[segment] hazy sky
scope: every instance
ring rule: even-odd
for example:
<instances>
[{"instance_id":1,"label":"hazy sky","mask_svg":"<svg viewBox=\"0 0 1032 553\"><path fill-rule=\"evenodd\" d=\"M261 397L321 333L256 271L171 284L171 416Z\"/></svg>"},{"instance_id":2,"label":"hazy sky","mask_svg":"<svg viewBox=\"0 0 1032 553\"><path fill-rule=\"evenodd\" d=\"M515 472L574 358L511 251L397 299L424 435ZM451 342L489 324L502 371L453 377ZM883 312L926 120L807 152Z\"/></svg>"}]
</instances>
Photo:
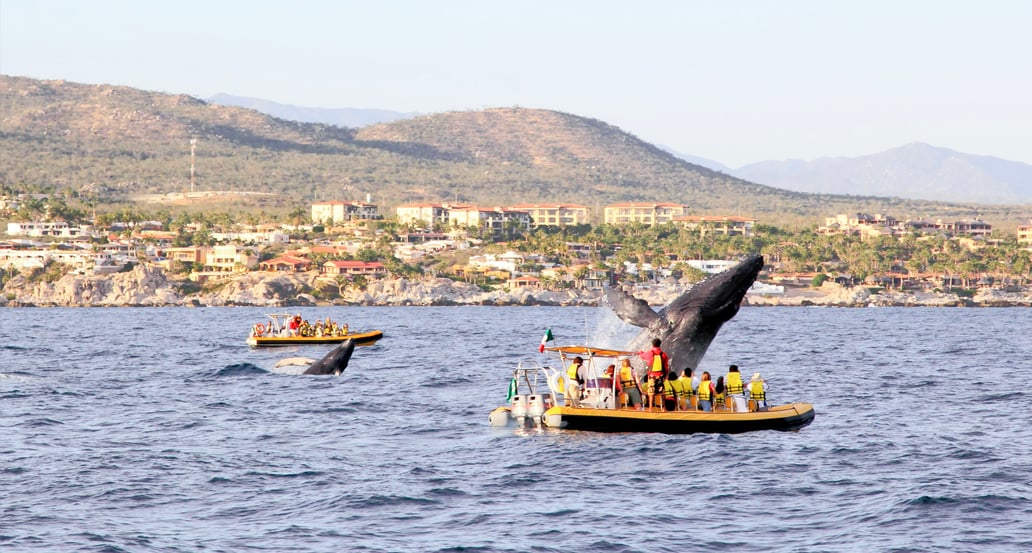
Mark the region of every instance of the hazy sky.
<instances>
[{"instance_id":1,"label":"hazy sky","mask_svg":"<svg viewBox=\"0 0 1032 553\"><path fill-rule=\"evenodd\" d=\"M324 1L0 0L0 73L94 84L116 84L204 98L220 92L302 106L368 108L424 113L515 106L550 109L603 120L652 143L735 167L760 160L865 155L917 141L965 152L1032 163L1032 1L827 1L632 1L450 1L332 0Z\"/></svg>"}]
</instances>

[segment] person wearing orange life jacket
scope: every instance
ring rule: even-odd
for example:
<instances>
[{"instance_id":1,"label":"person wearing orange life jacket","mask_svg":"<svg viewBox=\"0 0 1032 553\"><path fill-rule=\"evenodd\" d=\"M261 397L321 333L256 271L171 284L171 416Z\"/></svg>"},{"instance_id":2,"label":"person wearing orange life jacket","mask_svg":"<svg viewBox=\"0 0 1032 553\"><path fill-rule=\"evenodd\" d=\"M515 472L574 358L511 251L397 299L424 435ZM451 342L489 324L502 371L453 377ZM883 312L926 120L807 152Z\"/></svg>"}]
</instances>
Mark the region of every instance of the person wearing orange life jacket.
<instances>
[{"instance_id":1,"label":"person wearing orange life jacket","mask_svg":"<svg viewBox=\"0 0 1032 553\"><path fill-rule=\"evenodd\" d=\"M646 362L648 373L648 385L645 392L649 396L648 407L655 407L657 395L661 403L665 388L664 380L669 370L669 358L665 352L661 349L661 340L655 337L652 341L652 348L648 351L640 351L636 353Z\"/></svg>"},{"instance_id":2,"label":"person wearing orange life jacket","mask_svg":"<svg viewBox=\"0 0 1032 553\"><path fill-rule=\"evenodd\" d=\"M702 374L700 382L696 392L698 397L699 410L704 411L712 411L712 401L715 394L714 386L709 373L704 371Z\"/></svg>"},{"instance_id":3,"label":"person wearing orange life jacket","mask_svg":"<svg viewBox=\"0 0 1032 553\"><path fill-rule=\"evenodd\" d=\"M732 409L737 412L744 412L748 410L744 387L738 365L731 364L729 367L725 381L728 397L730 400Z\"/></svg>"},{"instance_id":4,"label":"person wearing orange life jacket","mask_svg":"<svg viewBox=\"0 0 1032 553\"><path fill-rule=\"evenodd\" d=\"M624 358L618 371L616 382L617 389L620 394L626 394L627 398L627 406L631 408L641 408L642 400L641 389L635 376L629 359Z\"/></svg>"}]
</instances>

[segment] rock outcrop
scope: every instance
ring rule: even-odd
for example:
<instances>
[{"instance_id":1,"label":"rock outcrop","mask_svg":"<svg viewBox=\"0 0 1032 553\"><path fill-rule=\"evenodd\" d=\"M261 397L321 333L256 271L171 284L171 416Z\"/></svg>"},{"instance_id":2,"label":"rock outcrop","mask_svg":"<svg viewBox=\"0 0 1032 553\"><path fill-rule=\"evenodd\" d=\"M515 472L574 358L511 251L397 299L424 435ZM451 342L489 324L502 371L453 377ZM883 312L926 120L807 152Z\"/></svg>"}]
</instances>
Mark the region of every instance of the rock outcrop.
<instances>
[{"instance_id":1,"label":"rock outcrop","mask_svg":"<svg viewBox=\"0 0 1032 553\"><path fill-rule=\"evenodd\" d=\"M131 271L104 275L67 275L54 282L37 281L31 284L23 275L16 276L6 283L2 300L8 305L57 306L159 306L182 305L183 297L178 291L177 283L169 279L161 268L137 265Z\"/></svg>"},{"instance_id":2,"label":"rock outcrop","mask_svg":"<svg viewBox=\"0 0 1032 553\"><path fill-rule=\"evenodd\" d=\"M199 292L184 294L188 282L170 277L161 268L139 265L129 272L89 276L67 275L54 282L30 281L23 276L15 276L4 285L0 299L0 306L63 306L70 307L117 306L293 306L323 303L319 298L331 284L321 280L313 273L246 273L228 280L206 286ZM376 306L399 305L426 306L453 305L519 305L596 306L602 304L602 292L595 290L548 291L530 288L486 291L475 285L443 278L372 280L364 289L348 288L325 303ZM863 286L845 287L827 281L820 288L788 287L784 294L747 295L746 304L762 306L830 306L845 307L892 306L1032 306L1032 291L1006 291L998 289L980 289L970 298L947 292L905 292L867 288ZM670 279L662 283L638 288L631 293L655 306L666 305L684 291L687 283Z\"/></svg>"}]
</instances>

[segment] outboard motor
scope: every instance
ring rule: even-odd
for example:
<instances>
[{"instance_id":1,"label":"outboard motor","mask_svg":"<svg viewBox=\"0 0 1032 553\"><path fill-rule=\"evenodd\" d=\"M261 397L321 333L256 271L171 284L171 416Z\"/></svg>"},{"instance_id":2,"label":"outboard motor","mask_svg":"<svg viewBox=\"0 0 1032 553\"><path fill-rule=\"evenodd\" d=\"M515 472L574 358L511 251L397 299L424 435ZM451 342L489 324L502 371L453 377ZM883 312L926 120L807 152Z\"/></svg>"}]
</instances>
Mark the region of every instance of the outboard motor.
<instances>
[{"instance_id":1,"label":"outboard motor","mask_svg":"<svg viewBox=\"0 0 1032 553\"><path fill-rule=\"evenodd\" d=\"M512 397L511 416L518 421L522 422L522 420L527 416L528 404L528 400L527 396L521 395L516 395Z\"/></svg>"},{"instance_id":2,"label":"outboard motor","mask_svg":"<svg viewBox=\"0 0 1032 553\"><path fill-rule=\"evenodd\" d=\"M527 399L526 416L528 417L537 425L541 423L541 417L545 411L545 407L543 397L540 395L529 395Z\"/></svg>"}]
</instances>

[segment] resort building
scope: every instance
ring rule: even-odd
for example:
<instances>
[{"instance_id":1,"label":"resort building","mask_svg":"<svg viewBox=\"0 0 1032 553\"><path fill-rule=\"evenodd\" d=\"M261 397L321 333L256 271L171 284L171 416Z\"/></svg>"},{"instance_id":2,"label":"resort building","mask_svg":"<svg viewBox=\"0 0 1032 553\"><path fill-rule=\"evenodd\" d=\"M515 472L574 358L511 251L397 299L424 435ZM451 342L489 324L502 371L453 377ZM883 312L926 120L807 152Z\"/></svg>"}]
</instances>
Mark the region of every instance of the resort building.
<instances>
[{"instance_id":1,"label":"resort building","mask_svg":"<svg viewBox=\"0 0 1032 553\"><path fill-rule=\"evenodd\" d=\"M488 230L499 236L508 228L529 230L531 226L530 214L525 211L496 207L492 208L480 207L450 208L448 214L450 226L458 228L467 227Z\"/></svg>"},{"instance_id":2,"label":"resort building","mask_svg":"<svg viewBox=\"0 0 1032 553\"><path fill-rule=\"evenodd\" d=\"M371 262L347 260L332 260L325 262L322 266L322 273L327 276L348 275L354 276L359 275L378 277L387 275L386 267L381 262Z\"/></svg>"},{"instance_id":3,"label":"resort building","mask_svg":"<svg viewBox=\"0 0 1032 553\"><path fill-rule=\"evenodd\" d=\"M338 201L323 202L313 203L311 207L311 218L314 223L332 224L356 220L379 219L377 206L373 203L354 201L350 202Z\"/></svg>"},{"instance_id":4,"label":"resort building","mask_svg":"<svg viewBox=\"0 0 1032 553\"><path fill-rule=\"evenodd\" d=\"M307 259L290 256L281 256L276 258L265 261L259 263L259 270L263 271L280 272L304 272L308 270L312 262Z\"/></svg>"},{"instance_id":5,"label":"resort building","mask_svg":"<svg viewBox=\"0 0 1032 553\"><path fill-rule=\"evenodd\" d=\"M1018 226L1017 231L1017 240L1019 244L1032 244L1032 220L1022 225Z\"/></svg>"},{"instance_id":6,"label":"resort building","mask_svg":"<svg viewBox=\"0 0 1032 553\"><path fill-rule=\"evenodd\" d=\"M398 221L403 224L412 223L423 223L427 228L431 228L435 226L447 227L449 224L449 209L454 207L457 208L467 206L455 206L447 204L440 204L425 203L421 204L410 204L398 206L396 210Z\"/></svg>"},{"instance_id":7,"label":"resort building","mask_svg":"<svg viewBox=\"0 0 1032 553\"><path fill-rule=\"evenodd\" d=\"M880 214L872 215L857 213L853 215L841 214L824 219L826 224L817 228L819 234L851 234L863 237L880 236L895 236L914 233L923 234L938 233L953 237L960 236L979 238L988 238L992 231L992 225L976 219L964 219L953 221L946 221L939 219L935 221L913 220L902 222L892 217Z\"/></svg>"},{"instance_id":8,"label":"resort building","mask_svg":"<svg viewBox=\"0 0 1032 553\"><path fill-rule=\"evenodd\" d=\"M641 223L645 225L652 226L671 222L676 218L686 216L687 207L681 204L667 203L648 203L628 202L608 205L604 209L604 223L616 225L635 223Z\"/></svg>"},{"instance_id":9,"label":"resort building","mask_svg":"<svg viewBox=\"0 0 1032 553\"><path fill-rule=\"evenodd\" d=\"M742 217L697 215L688 215L674 218L673 222L691 230L698 230L701 235L713 233L725 235L752 236L753 228L756 223L755 219Z\"/></svg>"},{"instance_id":10,"label":"resort building","mask_svg":"<svg viewBox=\"0 0 1032 553\"><path fill-rule=\"evenodd\" d=\"M46 237L50 237L71 238L90 234L92 229L89 225L77 226L73 226L66 222L60 221L56 222L9 222L7 225L7 234L13 236Z\"/></svg>"},{"instance_id":11,"label":"resort building","mask_svg":"<svg viewBox=\"0 0 1032 553\"><path fill-rule=\"evenodd\" d=\"M590 213L588 207L572 204L520 204L511 206L510 209L529 213L533 227L554 226L560 227L590 224Z\"/></svg>"}]
</instances>

